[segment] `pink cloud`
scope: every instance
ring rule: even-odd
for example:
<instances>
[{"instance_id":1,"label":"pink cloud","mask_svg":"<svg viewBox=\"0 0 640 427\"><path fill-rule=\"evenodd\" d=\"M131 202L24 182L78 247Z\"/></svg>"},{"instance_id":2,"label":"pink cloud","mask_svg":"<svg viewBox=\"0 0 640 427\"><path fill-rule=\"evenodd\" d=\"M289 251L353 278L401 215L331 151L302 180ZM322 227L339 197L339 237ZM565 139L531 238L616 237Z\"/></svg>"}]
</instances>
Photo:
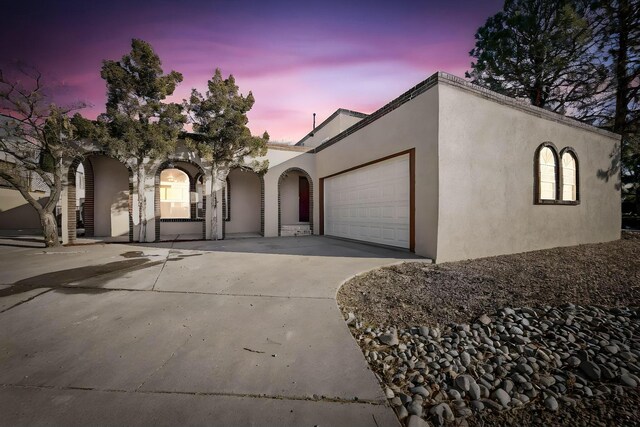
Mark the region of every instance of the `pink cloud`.
<instances>
[{"instance_id":1,"label":"pink cloud","mask_svg":"<svg viewBox=\"0 0 640 427\"><path fill-rule=\"evenodd\" d=\"M93 104L82 113L92 118L104 111L105 86L99 75L102 60L119 58L128 51L131 37L138 37L150 41L162 59L165 72L173 69L183 73L184 81L171 99L178 101L188 96L192 87L203 89L217 66L226 74L233 73L243 94L251 90L257 101L249 115L251 131L258 134L267 129L274 140L297 141L309 131L313 111L320 120L342 107L370 113L437 70L442 70L462 75L471 62L467 52L474 46L473 34L486 18L500 8L501 0L481 2L462 0L439 6L416 0L392 3L372 1L363 5L349 2L323 3L220 1L189 2L177 7L168 2L150 5L117 1L101 8L78 0L62 9L48 2L38 6L15 3L12 23L0 30L0 59L21 58L40 66L54 80L63 84L55 92L60 103L81 99ZM17 29L26 27L38 29L24 34Z\"/></svg>"}]
</instances>

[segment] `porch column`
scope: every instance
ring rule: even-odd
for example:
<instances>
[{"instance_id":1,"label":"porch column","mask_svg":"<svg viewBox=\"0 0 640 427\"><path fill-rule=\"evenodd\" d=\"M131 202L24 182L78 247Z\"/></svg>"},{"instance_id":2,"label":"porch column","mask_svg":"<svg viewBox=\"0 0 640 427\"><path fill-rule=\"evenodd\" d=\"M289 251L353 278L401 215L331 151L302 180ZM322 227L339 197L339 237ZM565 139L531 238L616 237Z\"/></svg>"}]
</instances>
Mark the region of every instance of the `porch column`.
<instances>
[{"instance_id":1,"label":"porch column","mask_svg":"<svg viewBox=\"0 0 640 427\"><path fill-rule=\"evenodd\" d=\"M68 179L69 169L68 165L63 167L62 182L62 188L59 201L61 208L61 227L62 241L64 245L72 243L76 240L74 239L70 239L69 232L70 234L70 226L69 222L71 218L75 221L76 219L76 213L74 209L73 213L69 211L69 184ZM75 232L75 227L72 228ZM75 190L74 192L74 199L75 197Z\"/></svg>"}]
</instances>

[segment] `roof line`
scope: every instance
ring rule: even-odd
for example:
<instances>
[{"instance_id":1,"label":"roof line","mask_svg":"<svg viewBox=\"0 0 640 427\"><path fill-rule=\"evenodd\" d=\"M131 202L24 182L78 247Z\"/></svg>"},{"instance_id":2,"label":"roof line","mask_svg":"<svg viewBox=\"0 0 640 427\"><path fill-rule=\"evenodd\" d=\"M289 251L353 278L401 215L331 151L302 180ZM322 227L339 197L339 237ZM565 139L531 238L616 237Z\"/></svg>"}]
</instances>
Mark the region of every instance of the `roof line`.
<instances>
[{"instance_id":1,"label":"roof line","mask_svg":"<svg viewBox=\"0 0 640 427\"><path fill-rule=\"evenodd\" d=\"M363 118L367 117L367 114L359 112L352 110L341 108L339 108L326 119L321 123L294 145L299 146L303 144L305 140L313 136L316 132L322 128L340 114L348 115L354 117Z\"/></svg>"},{"instance_id":2,"label":"roof line","mask_svg":"<svg viewBox=\"0 0 640 427\"><path fill-rule=\"evenodd\" d=\"M310 151L311 147L298 146L289 144L276 143L272 143L271 142L267 143L267 148L270 149L289 151L306 152Z\"/></svg>"},{"instance_id":3,"label":"roof line","mask_svg":"<svg viewBox=\"0 0 640 427\"><path fill-rule=\"evenodd\" d=\"M440 83L444 83L473 93L482 97L501 104L510 106L538 117L547 119L602 135L619 141L620 135L579 121L570 117L528 104L523 101L506 96L469 82L461 78L445 72L437 72L382 107L337 135L314 148L312 152L316 153L325 149L354 133L430 89Z\"/></svg>"},{"instance_id":4,"label":"roof line","mask_svg":"<svg viewBox=\"0 0 640 427\"><path fill-rule=\"evenodd\" d=\"M620 135L610 131L582 122L577 119L539 107L530 104L522 100L517 99L501 94L478 85L474 84L454 75L444 72L438 72L438 81L471 92L498 103L510 106L541 118L545 118L550 120L589 131L618 140L620 139Z\"/></svg>"},{"instance_id":5,"label":"roof line","mask_svg":"<svg viewBox=\"0 0 640 427\"><path fill-rule=\"evenodd\" d=\"M437 72L425 80L418 84L390 102L337 135L316 147L312 152L316 153L323 150L354 133L392 111L421 94L425 92L437 84L438 78Z\"/></svg>"}]
</instances>

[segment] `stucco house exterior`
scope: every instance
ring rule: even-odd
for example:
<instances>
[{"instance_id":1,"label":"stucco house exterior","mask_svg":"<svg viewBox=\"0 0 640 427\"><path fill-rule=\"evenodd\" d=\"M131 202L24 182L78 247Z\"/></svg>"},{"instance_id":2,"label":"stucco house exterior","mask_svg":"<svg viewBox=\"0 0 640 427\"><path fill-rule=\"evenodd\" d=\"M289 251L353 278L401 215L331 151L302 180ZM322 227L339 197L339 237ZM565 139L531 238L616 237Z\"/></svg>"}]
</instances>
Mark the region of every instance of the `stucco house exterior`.
<instances>
[{"instance_id":1,"label":"stucco house exterior","mask_svg":"<svg viewBox=\"0 0 640 427\"><path fill-rule=\"evenodd\" d=\"M620 238L621 208L617 166L620 136L475 86L458 77L438 72L370 115L341 108L294 145L269 144L267 173L257 174L247 167L231 170L223 189L217 193L217 238L319 234L402 248L439 262L459 260L579 244L609 241ZM66 244L77 240L78 168L83 164L84 229L87 236L104 236L133 242L138 233L138 207L133 164L123 164L89 147L84 159L68 159L65 188L62 195L62 238ZM147 241L213 238L211 176L208 165L183 146L172 157L156 164L145 184L147 203Z\"/></svg>"}]
</instances>

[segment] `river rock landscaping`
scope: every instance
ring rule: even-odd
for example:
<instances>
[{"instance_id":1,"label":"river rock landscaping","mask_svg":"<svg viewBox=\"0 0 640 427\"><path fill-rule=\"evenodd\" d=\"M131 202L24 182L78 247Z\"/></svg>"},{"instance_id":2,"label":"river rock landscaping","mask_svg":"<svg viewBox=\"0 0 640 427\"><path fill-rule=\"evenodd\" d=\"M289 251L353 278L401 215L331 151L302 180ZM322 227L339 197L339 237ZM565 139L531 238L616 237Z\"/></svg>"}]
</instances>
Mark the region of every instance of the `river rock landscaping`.
<instances>
[{"instance_id":1,"label":"river rock landscaping","mask_svg":"<svg viewBox=\"0 0 640 427\"><path fill-rule=\"evenodd\" d=\"M347 283L339 291L338 300L353 334L362 348L365 357L383 386L388 399L402 423L407 426L446 425L636 425L640 422L640 297L640 234L625 233L621 241L437 265L410 263L374 271L358 277ZM591 269L598 269L598 273L588 276Z\"/></svg>"}]
</instances>

